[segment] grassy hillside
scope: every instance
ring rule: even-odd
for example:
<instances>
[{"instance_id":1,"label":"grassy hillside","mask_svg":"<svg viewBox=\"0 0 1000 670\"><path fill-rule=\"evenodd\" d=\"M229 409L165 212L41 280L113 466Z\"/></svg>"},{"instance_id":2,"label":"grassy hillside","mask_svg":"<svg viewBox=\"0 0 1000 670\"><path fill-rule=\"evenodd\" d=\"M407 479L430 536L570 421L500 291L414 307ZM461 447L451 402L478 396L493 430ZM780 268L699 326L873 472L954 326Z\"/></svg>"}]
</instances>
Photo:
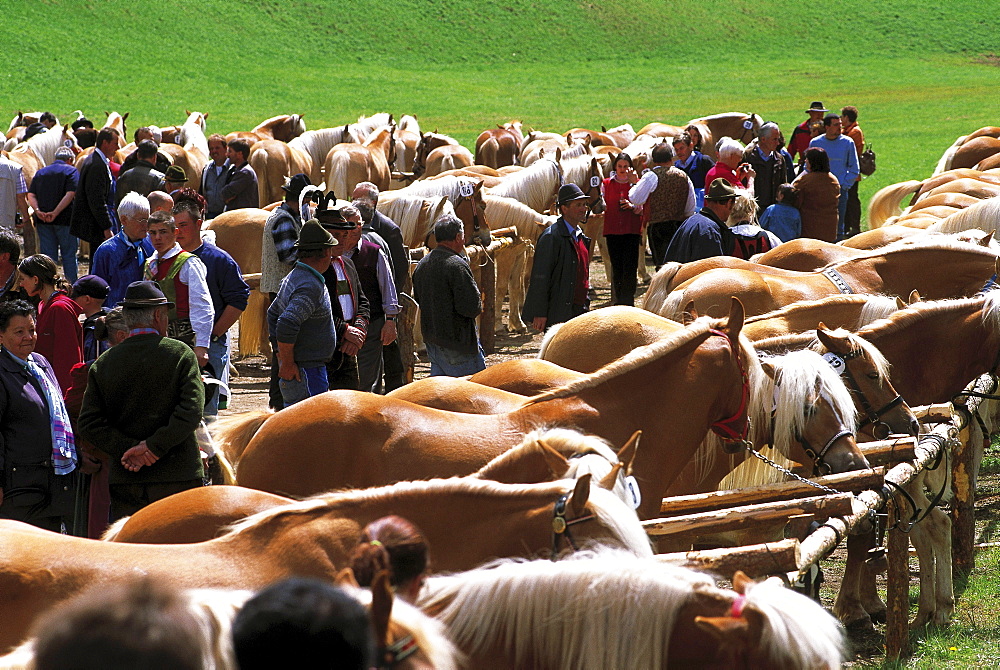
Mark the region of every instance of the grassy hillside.
<instances>
[{"instance_id":1,"label":"grassy hillside","mask_svg":"<svg viewBox=\"0 0 1000 670\"><path fill-rule=\"evenodd\" d=\"M211 131L246 129L276 113L304 112L309 128L337 125L374 111L418 114L425 129L439 128L469 145L482 128L515 117L534 127L555 130L632 122L637 127L653 120L680 123L698 115L731 110L754 111L788 129L803 119L808 101L821 98L831 108L853 103L861 109L863 126L879 154L880 172L863 184L863 197L889 182L928 175L938 157L957 135L996 122L1000 15L978 11L983 4L964 0L933 4L917 0L887 0L877 5L856 0L816 5L790 0L732 0L722 3L688 0L575 1L535 0L397 0L391 3L359 0L297 2L216 0L6 1L0 31L8 47L0 58L2 115L21 109L49 109L61 115L79 107L95 118L108 109L131 112L130 123L179 124L186 108L208 112Z\"/></svg>"}]
</instances>

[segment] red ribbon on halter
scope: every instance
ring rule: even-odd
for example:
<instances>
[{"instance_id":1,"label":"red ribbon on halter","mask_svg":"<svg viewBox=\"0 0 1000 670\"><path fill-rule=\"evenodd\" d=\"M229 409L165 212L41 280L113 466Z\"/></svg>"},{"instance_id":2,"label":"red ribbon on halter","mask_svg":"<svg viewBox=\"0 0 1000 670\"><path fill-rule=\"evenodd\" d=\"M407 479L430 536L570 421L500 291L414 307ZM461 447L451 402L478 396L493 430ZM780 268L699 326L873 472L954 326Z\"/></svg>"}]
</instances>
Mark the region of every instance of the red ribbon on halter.
<instances>
[{"instance_id":1,"label":"red ribbon on halter","mask_svg":"<svg viewBox=\"0 0 1000 670\"><path fill-rule=\"evenodd\" d=\"M736 412L731 416L711 424L710 429L725 440L732 442L743 442L747 440L749 432L749 419L746 411L749 399L749 384L748 375L744 366L739 352L734 346L728 335L724 332L716 329L711 329L707 332L713 335L721 336L729 343L742 377L742 389L740 406Z\"/></svg>"},{"instance_id":2,"label":"red ribbon on halter","mask_svg":"<svg viewBox=\"0 0 1000 670\"><path fill-rule=\"evenodd\" d=\"M746 603L747 597L742 594L737 594L732 604L729 616L736 618L741 617Z\"/></svg>"}]
</instances>

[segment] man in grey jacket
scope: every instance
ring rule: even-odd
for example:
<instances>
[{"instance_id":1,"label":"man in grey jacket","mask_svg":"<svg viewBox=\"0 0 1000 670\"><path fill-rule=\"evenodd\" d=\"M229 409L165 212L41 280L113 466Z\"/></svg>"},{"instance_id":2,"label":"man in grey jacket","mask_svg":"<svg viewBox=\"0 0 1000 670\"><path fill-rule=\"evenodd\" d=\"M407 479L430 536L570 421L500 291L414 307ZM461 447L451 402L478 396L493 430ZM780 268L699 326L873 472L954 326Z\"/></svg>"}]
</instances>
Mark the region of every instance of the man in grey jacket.
<instances>
[{"instance_id":1,"label":"man in grey jacket","mask_svg":"<svg viewBox=\"0 0 1000 670\"><path fill-rule=\"evenodd\" d=\"M336 349L336 332L334 326L330 298L322 273L330 267L337 240L316 221L312 219L304 223L295 246L298 260L292 270L281 283L277 296L268 309L268 323L271 340L278 353L279 385L285 407L328 390L327 364Z\"/></svg>"}]
</instances>

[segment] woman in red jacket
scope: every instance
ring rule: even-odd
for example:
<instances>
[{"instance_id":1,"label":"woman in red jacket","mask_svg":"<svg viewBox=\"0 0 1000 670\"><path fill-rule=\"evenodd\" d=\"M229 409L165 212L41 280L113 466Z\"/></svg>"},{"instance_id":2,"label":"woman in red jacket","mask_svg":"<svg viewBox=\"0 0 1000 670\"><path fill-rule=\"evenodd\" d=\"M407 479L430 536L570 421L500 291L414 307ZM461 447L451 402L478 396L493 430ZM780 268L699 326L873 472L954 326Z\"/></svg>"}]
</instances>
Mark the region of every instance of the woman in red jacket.
<instances>
[{"instance_id":1,"label":"woman in red jacket","mask_svg":"<svg viewBox=\"0 0 1000 670\"><path fill-rule=\"evenodd\" d=\"M620 152L613 160L614 174L603 181L603 196L606 204L603 233L607 244L609 258L612 268L612 284L614 295L614 304L633 306L637 282L638 251L641 240L642 226L641 207L634 207L628 198L629 190L639 179L630 156Z\"/></svg>"},{"instance_id":2,"label":"woman in red jacket","mask_svg":"<svg viewBox=\"0 0 1000 670\"><path fill-rule=\"evenodd\" d=\"M80 317L82 310L67 294L70 285L59 275L57 266L51 258L41 253L23 259L18 266L20 285L31 297L38 299L37 342L34 352L42 355L50 362L63 393L69 388L71 380L70 372L73 366L83 361L82 328Z\"/></svg>"}]
</instances>

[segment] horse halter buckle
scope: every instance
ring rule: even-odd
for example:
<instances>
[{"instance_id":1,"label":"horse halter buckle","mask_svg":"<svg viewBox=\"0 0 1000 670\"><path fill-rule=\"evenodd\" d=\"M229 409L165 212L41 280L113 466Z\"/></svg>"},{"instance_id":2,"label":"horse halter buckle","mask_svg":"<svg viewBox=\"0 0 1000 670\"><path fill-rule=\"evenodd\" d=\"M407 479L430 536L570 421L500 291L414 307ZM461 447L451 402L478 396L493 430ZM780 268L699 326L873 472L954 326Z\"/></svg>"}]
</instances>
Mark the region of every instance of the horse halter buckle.
<instances>
[{"instance_id":1,"label":"horse halter buckle","mask_svg":"<svg viewBox=\"0 0 1000 670\"><path fill-rule=\"evenodd\" d=\"M858 430L870 424L873 426L872 433L876 439L886 439L891 432L891 427L881 420L881 416L892 410L904 402L902 396L898 394L886 404L877 409L873 408L848 367L847 362L863 355L863 349L853 349L847 354L839 356L844 360L843 370L840 374L846 381L852 394L856 394L866 417L858 423Z\"/></svg>"},{"instance_id":2,"label":"horse halter buckle","mask_svg":"<svg viewBox=\"0 0 1000 670\"><path fill-rule=\"evenodd\" d=\"M555 561L559 550L559 539L563 536L573 551L578 551L579 549L570 532L570 526L595 518L594 514L589 514L572 519L566 519L566 506L570 493L565 493L560 496L555 503L553 511L552 528L553 533L552 540L552 551L551 560Z\"/></svg>"}]
</instances>

